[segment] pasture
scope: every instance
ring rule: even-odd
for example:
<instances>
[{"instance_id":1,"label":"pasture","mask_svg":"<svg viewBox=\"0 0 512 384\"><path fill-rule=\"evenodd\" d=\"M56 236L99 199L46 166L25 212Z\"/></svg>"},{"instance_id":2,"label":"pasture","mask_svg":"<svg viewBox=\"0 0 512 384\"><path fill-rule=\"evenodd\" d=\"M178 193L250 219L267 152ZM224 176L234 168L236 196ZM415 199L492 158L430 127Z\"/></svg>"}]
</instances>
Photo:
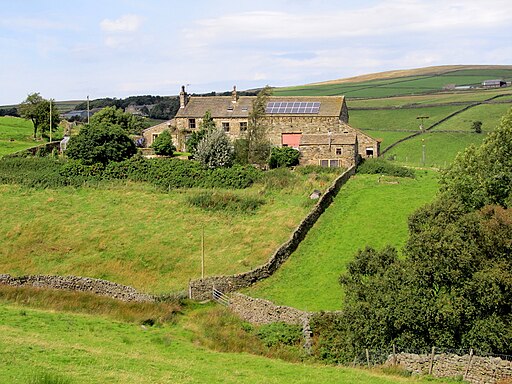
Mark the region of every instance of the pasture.
<instances>
[{"instance_id":1,"label":"pasture","mask_svg":"<svg viewBox=\"0 0 512 384\"><path fill-rule=\"evenodd\" d=\"M25 120L20 118L4 116L6 117L0 117L0 157L4 155L35 146L40 143L34 141L32 137L33 125L31 121Z\"/></svg>"},{"instance_id":2,"label":"pasture","mask_svg":"<svg viewBox=\"0 0 512 384\"><path fill-rule=\"evenodd\" d=\"M315 189L325 190L336 174L302 175L295 173L284 179L273 179L280 187L268 185L273 181L257 184L245 190L229 191L237 196L264 200L265 204L252 214L209 211L189 205L187 197L202 192L194 189L163 191L147 184L120 182L108 183L98 187L34 189L11 185L0 185L1 200L0 205L0 236L3 240L0 255L1 272L16 275L37 274L78 275L105 279L134 287L145 292L160 293L186 289L189 280L201 277L201 240L204 233L205 275L231 274L248 270L266 261L278 246L289 238L290 233L311 208L313 203L307 196Z\"/></svg>"},{"instance_id":3,"label":"pasture","mask_svg":"<svg viewBox=\"0 0 512 384\"><path fill-rule=\"evenodd\" d=\"M323 214L298 248L276 274L247 290L249 295L268 299L278 304L291 306L310 311L341 309L343 293L338 283L338 278L359 249L369 246L381 248L388 244L398 248L404 245L407 238L407 218L417 208L433 200L437 190L437 173L433 171L417 171L417 179L382 177L375 175L356 175L342 188L332 204Z\"/></svg>"}]
</instances>

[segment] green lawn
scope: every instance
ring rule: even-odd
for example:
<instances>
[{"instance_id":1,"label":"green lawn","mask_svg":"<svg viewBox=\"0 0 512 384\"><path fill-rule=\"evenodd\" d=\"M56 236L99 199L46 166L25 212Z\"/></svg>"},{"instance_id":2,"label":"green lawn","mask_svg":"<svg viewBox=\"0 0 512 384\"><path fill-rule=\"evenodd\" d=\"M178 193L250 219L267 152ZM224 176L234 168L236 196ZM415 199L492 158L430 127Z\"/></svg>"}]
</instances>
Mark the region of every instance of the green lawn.
<instances>
[{"instance_id":1,"label":"green lawn","mask_svg":"<svg viewBox=\"0 0 512 384\"><path fill-rule=\"evenodd\" d=\"M35 146L39 143L32 140L33 126L32 122L19 118L6 116L4 117L0 117L0 157L4 155Z\"/></svg>"},{"instance_id":2,"label":"green lawn","mask_svg":"<svg viewBox=\"0 0 512 384\"><path fill-rule=\"evenodd\" d=\"M35 377L41 378L45 374L55 379L59 377L78 384L115 383L123 384L168 383L335 383L358 383L381 384L423 382L419 379L384 375L378 372L339 367L291 363L247 354L225 353L215 352L195 344L190 333L179 324L148 327L87 315L37 310L0 302L0 349L2 356L0 367L0 383L25 384Z\"/></svg>"},{"instance_id":3,"label":"green lawn","mask_svg":"<svg viewBox=\"0 0 512 384\"><path fill-rule=\"evenodd\" d=\"M266 203L254 214L235 214L207 211L188 205L186 196L199 192L194 190L179 190L164 193L148 185L117 183L100 188L68 188L40 190L0 184L0 217L0 236L2 243L0 250L0 273L78 275L105 279L133 286L141 290L156 293L186 289L189 280L200 277L201 234L204 227L206 275L228 274L246 271L265 262L280 244L287 240L293 230L313 206L307 195L314 189L326 190L335 174L319 178L297 175L289 187L279 190L266 190L263 185L257 184L246 190L232 192L239 195L263 198Z\"/></svg>"},{"instance_id":4,"label":"green lawn","mask_svg":"<svg viewBox=\"0 0 512 384\"><path fill-rule=\"evenodd\" d=\"M291 306L306 310L333 310L341 308L343 295L337 279L358 250L368 245L379 248L389 244L400 248L407 240L407 217L417 208L432 200L437 192L437 174L432 171L417 171L417 179L397 179L384 177L379 184L377 175L356 175L342 188L332 205L326 210L298 248L276 274L247 290L250 295L268 299L278 304Z\"/></svg>"}]
</instances>

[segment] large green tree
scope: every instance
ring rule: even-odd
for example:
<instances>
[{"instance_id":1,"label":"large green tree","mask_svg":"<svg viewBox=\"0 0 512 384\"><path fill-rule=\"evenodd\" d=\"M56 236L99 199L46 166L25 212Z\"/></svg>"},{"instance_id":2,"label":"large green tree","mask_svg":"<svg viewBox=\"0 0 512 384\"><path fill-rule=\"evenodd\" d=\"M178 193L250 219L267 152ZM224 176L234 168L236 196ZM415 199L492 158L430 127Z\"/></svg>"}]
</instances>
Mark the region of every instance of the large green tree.
<instances>
[{"instance_id":1,"label":"large green tree","mask_svg":"<svg viewBox=\"0 0 512 384\"><path fill-rule=\"evenodd\" d=\"M389 348L393 343L403 350L427 350L434 346L448 348L474 348L482 352L512 354L512 213L511 201L512 185L512 109L503 118L498 128L488 136L480 147L471 147L458 157L441 179L442 193L436 201L416 211L409 219L409 237L400 259L394 249L386 248L380 251L370 248L360 251L340 279L345 291L344 313L333 318L317 318L316 326L321 354L332 361L349 361L366 348Z\"/></svg>"},{"instance_id":2,"label":"large green tree","mask_svg":"<svg viewBox=\"0 0 512 384\"><path fill-rule=\"evenodd\" d=\"M19 105L18 110L21 117L32 121L34 129L33 134L33 138L36 139L38 132L42 138L50 129L50 109L51 111L51 127L52 131L56 130L60 121L59 113L53 100L44 99L39 93L33 93L28 95L26 99Z\"/></svg>"},{"instance_id":3,"label":"large green tree","mask_svg":"<svg viewBox=\"0 0 512 384\"><path fill-rule=\"evenodd\" d=\"M70 158L78 160L82 160L85 164L91 165L96 163L100 163L104 165L111 161L121 161L133 156L137 151L135 144L126 134L124 130L118 125L96 124L94 125L86 125L82 128L77 136L73 136L69 141L67 146L66 155Z\"/></svg>"},{"instance_id":4,"label":"large green tree","mask_svg":"<svg viewBox=\"0 0 512 384\"><path fill-rule=\"evenodd\" d=\"M90 125L95 126L103 125L101 126L117 125L122 129L128 134L139 134L144 127L143 122L138 118L128 113L124 112L121 108L117 108L115 107L105 107L100 111L94 114L90 119Z\"/></svg>"}]
</instances>

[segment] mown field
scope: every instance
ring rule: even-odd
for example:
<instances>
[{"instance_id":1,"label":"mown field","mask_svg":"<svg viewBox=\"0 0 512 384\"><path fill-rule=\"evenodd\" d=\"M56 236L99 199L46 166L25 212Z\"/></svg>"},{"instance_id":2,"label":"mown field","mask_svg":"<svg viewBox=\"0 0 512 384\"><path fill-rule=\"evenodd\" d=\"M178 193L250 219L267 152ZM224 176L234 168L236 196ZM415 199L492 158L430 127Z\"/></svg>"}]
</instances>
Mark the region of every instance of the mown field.
<instances>
[{"instance_id":1,"label":"mown field","mask_svg":"<svg viewBox=\"0 0 512 384\"><path fill-rule=\"evenodd\" d=\"M252 287L248 291L250 295L265 298L280 304L313 311L341 309L343 293L338 283L339 275L344 272L348 262L352 260L356 252L368 245L379 248L390 245L400 248L407 240L407 217L417 208L431 201L437 192L437 173L433 171L417 171L417 179L382 177L375 175L356 175L342 188L332 205L326 210L298 248L276 274Z\"/></svg>"}]
</instances>

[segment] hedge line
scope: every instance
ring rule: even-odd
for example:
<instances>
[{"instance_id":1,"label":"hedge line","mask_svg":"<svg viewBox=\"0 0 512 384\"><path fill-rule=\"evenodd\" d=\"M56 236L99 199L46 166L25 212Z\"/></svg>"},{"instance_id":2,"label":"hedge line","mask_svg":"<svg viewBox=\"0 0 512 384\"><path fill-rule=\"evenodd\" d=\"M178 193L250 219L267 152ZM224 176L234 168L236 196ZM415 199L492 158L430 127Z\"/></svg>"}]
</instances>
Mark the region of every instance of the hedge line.
<instances>
[{"instance_id":1,"label":"hedge line","mask_svg":"<svg viewBox=\"0 0 512 384\"><path fill-rule=\"evenodd\" d=\"M104 180L126 180L148 182L164 189L187 188L191 187L208 188L221 188L240 189L248 187L261 177L262 172L250 166L235 166L231 168L219 168L212 170L205 169L197 162L174 159L145 159L138 156L122 162L112 162L104 167L100 164L89 166L77 161L48 158L6 158L0 159L0 183L7 184L16 184L39 188L56 188L66 186L81 186L85 184L96 184Z\"/></svg>"}]
</instances>

